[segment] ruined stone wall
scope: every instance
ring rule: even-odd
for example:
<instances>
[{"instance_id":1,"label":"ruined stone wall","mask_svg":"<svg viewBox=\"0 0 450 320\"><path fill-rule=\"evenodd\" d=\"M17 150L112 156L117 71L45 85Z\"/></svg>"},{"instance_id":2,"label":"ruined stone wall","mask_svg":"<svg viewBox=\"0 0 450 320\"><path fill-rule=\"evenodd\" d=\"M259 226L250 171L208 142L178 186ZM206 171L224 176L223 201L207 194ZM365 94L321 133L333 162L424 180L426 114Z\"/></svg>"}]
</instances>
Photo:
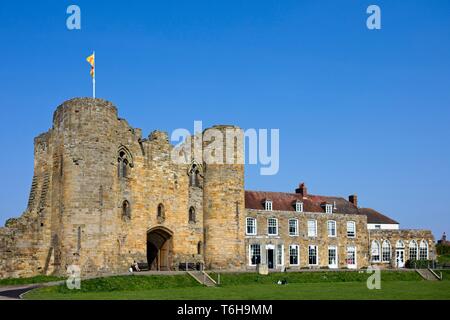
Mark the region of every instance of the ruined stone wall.
<instances>
[{"instance_id":1,"label":"ruined stone wall","mask_svg":"<svg viewBox=\"0 0 450 320\"><path fill-rule=\"evenodd\" d=\"M348 246L355 246L357 251L357 268L368 267L368 244L367 217L364 215L313 213L303 213L283 211L266 211L247 209L247 217L257 218L257 236L246 236L246 263L247 269L255 269L249 265L249 248L251 244L261 244L261 259L262 263L266 263L266 245L284 245L284 266L292 270L310 268L308 260L308 249L310 245L314 245L318 247L318 265L311 268L328 268L328 246L336 246L338 251L338 268L347 268L346 259L346 251ZM299 245L299 266L293 266L289 264L289 245ZM270 217L278 219L278 236L269 236L267 221ZM308 237L307 224L308 220L317 220L317 237ZM290 236L289 231L289 219L298 219L298 236ZM336 237L328 237L327 220L336 221L337 230ZM354 221L356 224L356 237L352 238L347 236L347 221Z\"/></svg>"},{"instance_id":2,"label":"ruined stone wall","mask_svg":"<svg viewBox=\"0 0 450 320\"><path fill-rule=\"evenodd\" d=\"M19 219L9 219L6 223L5 228L0 228L0 278L11 277L29 277L38 273L43 274L47 274L53 272L50 257L50 244L52 223L51 211L52 193L51 195L52 172L52 165L53 161L51 139L51 131L37 137L34 142L34 174L27 209Z\"/></svg>"}]
</instances>

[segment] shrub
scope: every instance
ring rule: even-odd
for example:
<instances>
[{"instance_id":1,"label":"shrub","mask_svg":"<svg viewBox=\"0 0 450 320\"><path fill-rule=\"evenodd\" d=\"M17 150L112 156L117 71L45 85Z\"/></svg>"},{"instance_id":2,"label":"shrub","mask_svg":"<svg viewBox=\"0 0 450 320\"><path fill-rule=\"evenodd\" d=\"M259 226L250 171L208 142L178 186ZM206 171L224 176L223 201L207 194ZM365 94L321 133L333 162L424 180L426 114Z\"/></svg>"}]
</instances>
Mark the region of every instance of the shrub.
<instances>
[{"instance_id":1,"label":"shrub","mask_svg":"<svg viewBox=\"0 0 450 320\"><path fill-rule=\"evenodd\" d=\"M438 255L450 255L450 246L448 245L443 244L440 244L436 245L436 250Z\"/></svg>"},{"instance_id":2,"label":"shrub","mask_svg":"<svg viewBox=\"0 0 450 320\"><path fill-rule=\"evenodd\" d=\"M434 261L430 260L408 260L405 265L406 268L411 269L425 269L433 267L434 263Z\"/></svg>"}]
</instances>

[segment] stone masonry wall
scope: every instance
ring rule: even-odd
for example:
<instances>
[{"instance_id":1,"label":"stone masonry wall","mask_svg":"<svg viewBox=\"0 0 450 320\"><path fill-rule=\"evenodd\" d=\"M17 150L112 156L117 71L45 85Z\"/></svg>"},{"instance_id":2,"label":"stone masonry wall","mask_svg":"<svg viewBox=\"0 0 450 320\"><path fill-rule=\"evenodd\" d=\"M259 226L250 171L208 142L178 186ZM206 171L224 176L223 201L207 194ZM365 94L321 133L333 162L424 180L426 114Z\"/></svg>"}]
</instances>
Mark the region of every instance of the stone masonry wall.
<instances>
[{"instance_id":1,"label":"stone masonry wall","mask_svg":"<svg viewBox=\"0 0 450 320\"><path fill-rule=\"evenodd\" d=\"M308 249L309 245L313 245L318 246L318 266L312 266L312 268L328 268L328 246L336 246L338 250L338 268L347 268L346 259L346 254L347 246L355 246L357 251L357 268L368 267L368 243L367 218L365 215L361 215L314 213L304 213L281 211L264 211L247 209L247 217L257 218L257 236L246 236L246 261L247 269L255 269L249 265L249 248L251 244L261 244L262 263L266 263L266 245L272 245L276 246L279 244L284 246L284 257L285 267L292 270L310 268L308 264ZM289 245L299 245L299 266L290 266L289 261ZM278 219L278 223L279 231L277 236L268 236L268 232L267 219L274 218ZM308 237L307 226L307 220L317 220L317 237ZM290 236L288 223L289 219L298 219L298 236ZM336 221L337 229L336 237L328 237L327 220ZM356 238L351 238L347 237L347 221L354 221L356 224Z\"/></svg>"}]
</instances>

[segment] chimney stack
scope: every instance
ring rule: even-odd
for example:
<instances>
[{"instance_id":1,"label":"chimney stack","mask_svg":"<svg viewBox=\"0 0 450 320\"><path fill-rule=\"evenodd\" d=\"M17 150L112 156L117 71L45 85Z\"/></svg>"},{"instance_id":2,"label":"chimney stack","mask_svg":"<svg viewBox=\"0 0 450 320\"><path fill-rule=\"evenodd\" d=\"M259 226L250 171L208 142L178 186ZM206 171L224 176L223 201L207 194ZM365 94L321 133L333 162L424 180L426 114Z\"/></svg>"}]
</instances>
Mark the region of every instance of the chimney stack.
<instances>
[{"instance_id":1,"label":"chimney stack","mask_svg":"<svg viewBox=\"0 0 450 320\"><path fill-rule=\"evenodd\" d=\"M358 198L356 194L352 195L350 195L349 198L349 202L350 202L357 207L358 207Z\"/></svg>"},{"instance_id":2,"label":"chimney stack","mask_svg":"<svg viewBox=\"0 0 450 320\"><path fill-rule=\"evenodd\" d=\"M302 183L300 184L298 189L296 189L296 193L299 194L300 194L304 197L307 197L308 193L307 192L307 188L305 184L306 183Z\"/></svg>"}]
</instances>

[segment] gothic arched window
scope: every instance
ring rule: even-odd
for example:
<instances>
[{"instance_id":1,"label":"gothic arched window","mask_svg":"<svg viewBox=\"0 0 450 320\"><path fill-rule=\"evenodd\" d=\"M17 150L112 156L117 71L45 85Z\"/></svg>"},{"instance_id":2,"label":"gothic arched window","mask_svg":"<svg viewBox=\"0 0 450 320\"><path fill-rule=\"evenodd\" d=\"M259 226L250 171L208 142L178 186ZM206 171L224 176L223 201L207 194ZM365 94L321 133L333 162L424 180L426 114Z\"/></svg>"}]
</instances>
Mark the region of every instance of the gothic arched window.
<instances>
[{"instance_id":1,"label":"gothic arched window","mask_svg":"<svg viewBox=\"0 0 450 320\"><path fill-rule=\"evenodd\" d=\"M199 243L198 241L197 248L197 254L200 255L202 254L202 249L203 245L201 241Z\"/></svg>"},{"instance_id":2,"label":"gothic arched window","mask_svg":"<svg viewBox=\"0 0 450 320\"><path fill-rule=\"evenodd\" d=\"M125 178L128 176L129 172L129 168L133 167L132 158L131 154L125 147L121 147L119 150L118 157L118 177L121 178Z\"/></svg>"},{"instance_id":3,"label":"gothic arched window","mask_svg":"<svg viewBox=\"0 0 450 320\"><path fill-rule=\"evenodd\" d=\"M201 187L202 172L202 168L201 165L198 164L194 162L195 163L192 163L188 171L189 179L189 186L194 187Z\"/></svg>"}]
</instances>

